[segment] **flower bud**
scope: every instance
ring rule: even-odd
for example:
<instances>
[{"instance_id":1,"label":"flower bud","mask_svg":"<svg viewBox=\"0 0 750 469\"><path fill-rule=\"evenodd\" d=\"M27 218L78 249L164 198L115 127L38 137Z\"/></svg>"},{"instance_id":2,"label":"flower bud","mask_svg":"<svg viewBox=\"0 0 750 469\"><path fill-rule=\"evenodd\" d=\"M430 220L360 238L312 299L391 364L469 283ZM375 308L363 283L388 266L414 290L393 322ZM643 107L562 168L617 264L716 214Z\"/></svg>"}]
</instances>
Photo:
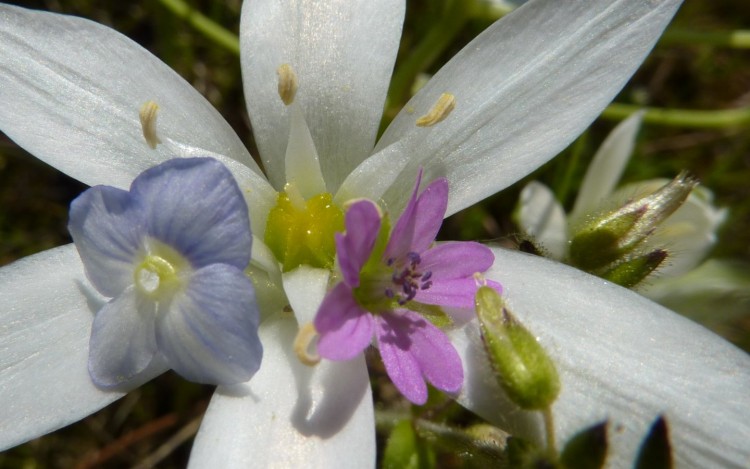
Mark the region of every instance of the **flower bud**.
<instances>
[{"instance_id":1,"label":"flower bud","mask_svg":"<svg viewBox=\"0 0 750 469\"><path fill-rule=\"evenodd\" d=\"M642 242L667 218L683 204L698 182L683 171L672 181L650 195L629 203L617 210L595 219L572 235L569 254L571 264L586 271L599 273L610 264L624 259Z\"/></svg>"},{"instance_id":2,"label":"flower bud","mask_svg":"<svg viewBox=\"0 0 750 469\"><path fill-rule=\"evenodd\" d=\"M560 387L559 377L553 362L533 335L527 330L510 314L498 292L488 286L481 286L475 295L475 305L480 324L480 328L486 352L498 382L512 401L522 408L528 410L537 410L549 407L557 397Z\"/></svg>"}]
</instances>

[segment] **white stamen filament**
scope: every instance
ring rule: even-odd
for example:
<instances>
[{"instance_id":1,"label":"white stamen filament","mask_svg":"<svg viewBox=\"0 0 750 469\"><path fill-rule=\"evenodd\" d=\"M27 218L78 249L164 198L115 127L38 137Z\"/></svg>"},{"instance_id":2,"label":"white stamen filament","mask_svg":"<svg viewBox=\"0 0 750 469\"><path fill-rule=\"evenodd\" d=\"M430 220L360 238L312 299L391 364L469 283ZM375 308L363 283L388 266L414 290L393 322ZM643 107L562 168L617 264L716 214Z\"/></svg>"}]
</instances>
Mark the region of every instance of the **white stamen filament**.
<instances>
[{"instance_id":1,"label":"white stamen filament","mask_svg":"<svg viewBox=\"0 0 750 469\"><path fill-rule=\"evenodd\" d=\"M321 359L318 354L310 352L310 347L318 336L317 331L312 323L307 323L299 329L298 333L294 341L293 347L294 351L298 358L304 365L311 366L317 365Z\"/></svg>"},{"instance_id":2,"label":"white stamen filament","mask_svg":"<svg viewBox=\"0 0 750 469\"><path fill-rule=\"evenodd\" d=\"M139 112L140 121L144 138L151 149L155 149L156 147L161 141L158 137L156 131L156 122L159 106L153 101L149 100L142 105Z\"/></svg>"},{"instance_id":3,"label":"white stamen filament","mask_svg":"<svg viewBox=\"0 0 750 469\"><path fill-rule=\"evenodd\" d=\"M485 277L482 273L478 272L473 273L473 277L478 288L479 287L487 286L487 282Z\"/></svg>"},{"instance_id":4,"label":"white stamen filament","mask_svg":"<svg viewBox=\"0 0 750 469\"><path fill-rule=\"evenodd\" d=\"M455 108L456 102L455 96L449 93L443 93L432 107L428 113L417 119L416 125L420 127L430 127L444 120L451 112Z\"/></svg>"}]
</instances>

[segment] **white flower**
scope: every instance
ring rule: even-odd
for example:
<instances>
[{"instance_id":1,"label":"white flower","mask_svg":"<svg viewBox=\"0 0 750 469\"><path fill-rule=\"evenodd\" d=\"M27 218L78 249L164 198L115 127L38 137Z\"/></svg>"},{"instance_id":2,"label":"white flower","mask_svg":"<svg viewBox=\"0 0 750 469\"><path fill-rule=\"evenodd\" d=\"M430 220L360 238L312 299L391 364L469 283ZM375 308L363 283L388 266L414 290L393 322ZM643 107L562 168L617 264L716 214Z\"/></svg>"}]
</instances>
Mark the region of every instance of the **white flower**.
<instances>
[{"instance_id":1,"label":"white flower","mask_svg":"<svg viewBox=\"0 0 750 469\"><path fill-rule=\"evenodd\" d=\"M254 233L261 234L277 191L315 159L285 155L289 142L318 153L324 187L340 202L359 196L379 201L394 214L407 202L418 167L424 168L426 181L445 176L451 188L448 215L508 186L551 158L586 128L635 70L679 5L677 0L633 0L561 2L531 1L489 28L454 58L410 101L375 146L376 133L405 14L403 0L355 1L252 0L243 5L241 29L242 65L246 99L269 183L226 123L192 88L156 58L116 32L85 20L0 6L0 129L31 153L86 183L127 187L138 173L177 154L212 156L227 164L247 196ZM495 249L496 263L487 276L504 284L512 310L539 337L561 367L563 389L554 409L560 439L606 416L623 431L613 435L613 465L630 464L637 442L657 413L667 413L678 462L700 465L747 463L748 407L742 405L749 382L748 356L703 329L626 290L550 261ZM278 265L259 239L253 241L254 274L262 311L274 315L260 326L265 358L257 375L245 385L217 388L190 457L193 467L281 466L344 467L373 464L375 457L373 410L366 368L362 359L305 368L289 351L298 328L294 318L274 313L289 301L300 323L310 322L326 292L327 270L302 267L283 276L286 298L273 285L279 276ZM6 404L0 410L0 445L7 447L75 421L122 396L97 389L91 382L85 368L92 314L100 300L86 295L87 280L72 246L44 252L1 269L0 395ZM459 400L481 414L525 436L538 436L540 426L535 417L518 411L503 412L496 399L501 395L481 374L484 365L475 322L453 333L469 379ZM151 149L143 140L137 109L151 99L160 106L156 131L162 143ZM300 84L293 106L285 107L279 98L276 71L282 64L292 64ZM445 92L455 96L456 107L444 122L426 128L414 124ZM266 271L270 287L264 300L260 276ZM321 184L316 178L301 177L295 183Z\"/></svg>"}]
</instances>

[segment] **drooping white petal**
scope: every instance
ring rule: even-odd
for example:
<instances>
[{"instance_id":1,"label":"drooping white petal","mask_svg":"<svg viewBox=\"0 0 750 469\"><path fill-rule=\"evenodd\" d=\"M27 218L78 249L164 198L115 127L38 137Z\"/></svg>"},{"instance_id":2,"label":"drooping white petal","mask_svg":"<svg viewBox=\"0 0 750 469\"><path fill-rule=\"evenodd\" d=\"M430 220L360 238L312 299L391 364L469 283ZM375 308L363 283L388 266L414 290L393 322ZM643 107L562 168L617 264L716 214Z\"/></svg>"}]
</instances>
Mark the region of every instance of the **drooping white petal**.
<instances>
[{"instance_id":1,"label":"drooping white petal","mask_svg":"<svg viewBox=\"0 0 750 469\"><path fill-rule=\"evenodd\" d=\"M292 341L297 331L296 321L291 318L275 318L261 324L260 335L265 348L264 360L260 370L249 382L231 387L219 387L213 397L194 442L189 468L219 467L224 468L268 467L289 468L293 467L330 468L374 467L376 453L372 401L368 376L363 357L345 362L324 361L312 368L301 364L292 351Z\"/></svg>"},{"instance_id":2,"label":"drooping white petal","mask_svg":"<svg viewBox=\"0 0 750 469\"><path fill-rule=\"evenodd\" d=\"M284 156L289 132L288 111L278 95L276 71L281 64L289 64L296 73L300 85L295 100L302 108L320 158L322 170L329 191L335 192L344 179L370 152L374 143L399 42L405 7L404 0L339 0L327 2L312 0L255 0L244 2L240 30L243 78L246 98L255 136L267 174L275 187L280 190L284 184Z\"/></svg>"},{"instance_id":3,"label":"drooping white petal","mask_svg":"<svg viewBox=\"0 0 750 469\"><path fill-rule=\"evenodd\" d=\"M486 275L504 285L504 296L511 311L537 336L557 365L562 384L560 396L553 406L558 440L561 444L584 427L609 418L610 449L608 464L614 467L629 467L651 422L661 413L667 417L677 467L747 467L750 457L747 436L750 432L750 408L747 404L747 391L750 387L750 356L698 325L632 292L572 268L542 258L494 248L496 264ZM512 409L492 379L483 352L475 320L451 335L463 359L467 380L459 402L496 424L527 437L540 437L540 423L536 415Z\"/></svg>"},{"instance_id":4,"label":"drooping white petal","mask_svg":"<svg viewBox=\"0 0 750 469\"><path fill-rule=\"evenodd\" d=\"M534 239L542 249L553 258L560 260L567 254L567 219L563 208L556 199L554 193L546 186L536 181L532 181L521 191L517 216L517 220L522 230Z\"/></svg>"},{"instance_id":5,"label":"drooping white petal","mask_svg":"<svg viewBox=\"0 0 750 469\"><path fill-rule=\"evenodd\" d=\"M122 396L122 393L103 391L94 386L88 374L89 337L94 314L105 302L88 282L75 247L71 244L32 256L0 269L0 419L0 449L6 449L74 422L96 411ZM154 372L145 378L150 379L158 373ZM142 383L133 383L134 387Z\"/></svg>"},{"instance_id":6,"label":"drooping white petal","mask_svg":"<svg viewBox=\"0 0 750 469\"><path fill-rule=\"evenodd\" d=\"M106 184L126 189L135 176L145 169L175 156L164 144L152 150L144 139L139 114L141 105L153 100L158 106L155 125L157 136L203 148L239 161L259 173L259 169L231 128L211 105L192 87L161 61L131 40L111 29L84 19L2 5L0 9L0 80L0 129L22 147L44 161L89 185Z\"/></svg>"},{"instance_id":7,"label":"drooping white petal","mask_svg":"<svg viewBox=\"0 0 750 469\"><path fill-rule=\"evenodd\" d=\"M613 191L621 177L623 171L633 152L637 133L640 128L643 112L636 112L617 126L607 137L597 151L588 167L577 196L571 216L575 218L594 209Z\"/></svg>"},{"instance_id":8,"label":"drooping white petal","mask_svg":"<svg viewBox=\"0 0 750 469\"><path fill-rule=\"evenodd\" d=\"M554 1L532 0L491 26L445 65L399 114L378 143L376 151L405 138L404 148L413 160L386 195L386 202L406 201L409 184L420 165L424 167L426 180L445 175L449 180L451 189L448 216L513 183L557 154L587 127L623 86L651 48L679 5L679 0ZM456 107L442 122L430 127L416 127L416 119L429 111L443 93L454 94Z\"/></svg>"},{"instance_id":9,"label":"drooping white petal","mask_svg":"<svg viewBox=\"0 0 750 469\"><path fill-rule=\"evenodd\" d=\"M329 277L331 272L326 269L313 268L305 265L302 265L296 269L282 275L284 289L292 309L300 325L302 325L312 322L327 291Z\"/></svg>"}]
</instances>

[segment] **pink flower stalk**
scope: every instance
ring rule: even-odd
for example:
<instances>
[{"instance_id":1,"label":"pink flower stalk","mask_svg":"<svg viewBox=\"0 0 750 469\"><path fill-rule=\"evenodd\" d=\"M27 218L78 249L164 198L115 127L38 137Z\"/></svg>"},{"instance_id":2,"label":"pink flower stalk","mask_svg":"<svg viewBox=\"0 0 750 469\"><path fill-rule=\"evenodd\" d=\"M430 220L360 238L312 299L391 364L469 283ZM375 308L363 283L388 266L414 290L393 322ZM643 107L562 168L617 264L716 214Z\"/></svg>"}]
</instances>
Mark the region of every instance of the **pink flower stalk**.
<instances>
[{"instance_id":1,"label":"pink flower stalk","mask_svg":"<svg viewBox=\"0 0 750 469\"><path fill-rule=\"evenodd\" d=\"M414 404L425 404L427 397L426 380L438 389L450 393L457 393L462 387L464 376L460 358L445 333L416 311L425 310L426 306L471 308L477 287L474 273L487 271L495 259L490 249L476 242L448 242L435 245L434 241L443 219L448 202L448 184L445 178L437 179L418 195L421 173L411 197L385 245L387 233L378 207L368 199L351 204L345 216L346 233L336 233L337 253L343 279L326 296L318 311L314 324L319 334L318 351L321 357L332 360L350 360L360 353L370 344L374 334L388 375L402 394Z\"/></svg>"}]
</instances>

